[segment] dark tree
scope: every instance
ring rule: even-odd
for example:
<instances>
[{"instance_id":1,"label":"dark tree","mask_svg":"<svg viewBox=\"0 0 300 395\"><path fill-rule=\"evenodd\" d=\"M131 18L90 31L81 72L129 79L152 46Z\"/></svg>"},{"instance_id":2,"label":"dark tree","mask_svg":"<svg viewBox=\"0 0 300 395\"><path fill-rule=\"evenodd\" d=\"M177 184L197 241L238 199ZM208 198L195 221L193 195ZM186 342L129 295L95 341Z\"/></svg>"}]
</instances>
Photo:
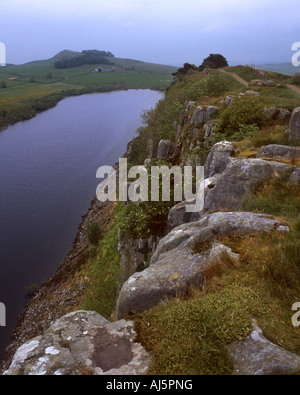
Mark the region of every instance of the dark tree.
<instances>
[{"instance_id":1,"label":"dark tree","mask_svg":"<svg viewBox=\"0 0 300 395\"><path fill-rule=\"evenodd\" d=\"M174 73L172 75L177 78L180 76L187 74L189 70L197 70L197 67L194 65L187 63L185 63L183 67L180 68Z\"/></svg>"},{"instance_id":2,"label":"dark tree","mask_svg":"<svg viewBox=\"0 0 300 395\"><path fill-rule=\"evenodd\" d=\"M199 66L199 70L202 71L206 68L210 68L215 69L219 68L228 67L228 63L225 57L219 54L210 54L203 62L201 66Z\"/></svg>"},{"instance_id":3,"label":"dark tree","mask_svg":"<svg viewBox=\"0 0 300 395\"><path fill-rule=\"evenodd\" d=\"M110 59L114 57L114 55L110 52L94 50L84 50L81 55L74 57L70 59L64 59L60 60L55 63L55 68L61 69L66 68L76 67L84 65L107 64L107 65L112 64L108 59Z\"/></svg>"}]
</instances>

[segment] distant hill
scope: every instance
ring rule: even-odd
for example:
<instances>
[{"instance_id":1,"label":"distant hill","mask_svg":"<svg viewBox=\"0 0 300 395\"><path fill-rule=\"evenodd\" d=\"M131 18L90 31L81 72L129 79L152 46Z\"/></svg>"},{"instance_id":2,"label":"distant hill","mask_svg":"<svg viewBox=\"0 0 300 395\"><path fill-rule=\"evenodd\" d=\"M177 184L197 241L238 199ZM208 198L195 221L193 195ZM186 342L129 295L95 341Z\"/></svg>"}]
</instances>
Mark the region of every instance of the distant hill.
<instances>
[{"instance_id":1,"label":"distant hill","mask_svg":"<svg viewBox=\"0 0 300 395\"><path fill-rule=\"evenodd\" d=\"M48 73L54 69L55 63L59 61L69 60L75 58L77 58L83 54L80 52L66 49L61 51L49 59L43 60L37 60L33 61L20 65L9 65L12 67L7 67L6 70L7 73L14 72L21 74L35 73L39 74L41 70L43 74L47 68ZM177 69L177 67L155 63L151 63L133 59L113 57L108 57L109 63L118 68L125 69L128 71L133 71L150 73L163 74L170 74L174 73ZM73 67L74 73L77 69L79 70L80 66L78 67Z\"/></svg>"},{"instance_id":2,"label":"distant hill","mask_svg":"<svg viewBox=\"0 0 300 395\"><path fill-rule=\"evenodd\" d=\"M116 67L123 68L129 70L133 70L146 72L165 73L172 73L178 69L172 66L153 63L146 62L138 60L133 59L113 57L113 60L110 56L109 63L114 65ZM73 58L77 58L78 56L82 55L82 52L75 51L69 50L63 50L57 54L52 58L48 61L56 62L58 61L69 60Z\"/></svg>"},{"instance_id":3,"label":"distant hill","mask_svg":"<svg viewBox=\"0 0 300 395\"><path fill-rule=\"evenodd\" d=\"M54 61L62 60L66 60L70 59L74 57L80 56L81 54L80 52L68 50L64 50L56 54L52 59L56 60Z\"/></svg>"},{"instance_id":4,"label":"distant hill","mask_svg":"<svg viewBox=\"0 0 300 395\"><path fill-rule=\"evenodd\" d=\"M298 73L300 73L300 67L295 67L290 63L285 63L281 64L266 64L258 65L259 68L263 70L275 72L292 76Z\"/></svg>"}]
</instances>

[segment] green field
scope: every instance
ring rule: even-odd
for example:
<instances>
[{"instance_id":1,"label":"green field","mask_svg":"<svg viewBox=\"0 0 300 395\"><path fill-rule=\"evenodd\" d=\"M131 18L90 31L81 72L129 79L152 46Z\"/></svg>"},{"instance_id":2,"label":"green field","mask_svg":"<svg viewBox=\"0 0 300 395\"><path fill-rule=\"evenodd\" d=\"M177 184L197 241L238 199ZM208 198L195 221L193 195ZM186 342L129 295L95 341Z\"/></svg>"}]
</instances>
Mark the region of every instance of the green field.
<instances>
[{"instance_id":1,"label":"green field","mask_svg":"<svg viewBox=\"0 0 300 395\"><path fill-rule=\"evenodd\" d=\"M78 55L78 53L70 51L63 51L51 59L27 63L23 65L10 65L0 68L0 130L18 121L31 118L38 112L54 106L57 102L65 97L75 95L94 92L103 92L124 89L151 89L163 91L170 85L173 80L172 73L176 71L175 67L143 62L131 59L109 58L113 65L86 65L63 69L55 68L55 61ZM95 72L97 68L106 69L112 69L116 71L102 72Z\"/></svg>"}]
</instances>

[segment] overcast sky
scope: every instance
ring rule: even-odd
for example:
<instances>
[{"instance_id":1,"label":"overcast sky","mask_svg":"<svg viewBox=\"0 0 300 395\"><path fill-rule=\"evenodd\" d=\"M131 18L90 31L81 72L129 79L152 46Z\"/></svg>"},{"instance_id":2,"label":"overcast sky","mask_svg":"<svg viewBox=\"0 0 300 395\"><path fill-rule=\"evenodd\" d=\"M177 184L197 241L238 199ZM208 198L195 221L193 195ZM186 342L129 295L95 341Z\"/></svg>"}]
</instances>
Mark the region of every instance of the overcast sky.
<instances>
[{"instance_id":1,"label":"overcast sky","mask_svg":"<svg viewBox=\"0 0 300 395\"><path fill-rule=\"evenodd\" d=\"M19 64L34 60L50 58L63 49L70 49L78 51L86 49L110 50L116 57L123 57L164 64L181 65L186 62L198 65L211 53L220 53L226 57L230 64L253 64L277 62L290 62L293 53L291 49L293 42L300 42L300 0L273 1L269 0L52 0L0 0L0 41L6 45L7 55L7 62Z\"/></svg>"}]
</instances>

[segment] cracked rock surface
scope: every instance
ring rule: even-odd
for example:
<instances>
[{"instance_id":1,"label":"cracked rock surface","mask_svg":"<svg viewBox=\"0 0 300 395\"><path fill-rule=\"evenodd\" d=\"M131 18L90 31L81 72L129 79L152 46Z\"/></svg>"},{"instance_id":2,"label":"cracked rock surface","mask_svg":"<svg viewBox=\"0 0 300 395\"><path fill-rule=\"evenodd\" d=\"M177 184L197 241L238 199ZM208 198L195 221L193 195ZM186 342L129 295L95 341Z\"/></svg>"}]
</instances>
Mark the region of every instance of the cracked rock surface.
<instances>
[{"instance_id":1,"label":"cracked rock surface","mask_svg":"<svg viewBox=\"0 0 300 395\"><path fill-rule=\"evenodd\" d=\"M121 319L130 315L140 313L157 305L167 297L175 297L179 294L187 292L189 287L202 285L204 279L203 272L214 260L212 256L221 248L216 242L218 237L234 235L244 235L256 233L263 233L277 231L290 231L286 225L274 217L262 214L243 212L219 212L205 215L200 221L184 224L175 228L164 238L160 242L151 260L149 268L133 275L126 281L121 290L117 302L117 318ZM204 243L209 241L213 246L200 253L195 253L194 248L196 243ZM232 258L236 260L237 256Z\"/></svg>"},{"instance_id":2,"label":"cracked rock surface","mask_svg":"<svg viewBox=\"0 0 300 395\"><path fill-rule=\"evenodd\" d=\"M150 361L150 356L140 344L134 342L136 334L134 330L134 322L123 320L111 323L95 312L77 311L61 318L50 327L43 336L36 337L23 345L18 349L9 368L3 375L135 375L146 374Z\"/></svg>"}]
</instances>

